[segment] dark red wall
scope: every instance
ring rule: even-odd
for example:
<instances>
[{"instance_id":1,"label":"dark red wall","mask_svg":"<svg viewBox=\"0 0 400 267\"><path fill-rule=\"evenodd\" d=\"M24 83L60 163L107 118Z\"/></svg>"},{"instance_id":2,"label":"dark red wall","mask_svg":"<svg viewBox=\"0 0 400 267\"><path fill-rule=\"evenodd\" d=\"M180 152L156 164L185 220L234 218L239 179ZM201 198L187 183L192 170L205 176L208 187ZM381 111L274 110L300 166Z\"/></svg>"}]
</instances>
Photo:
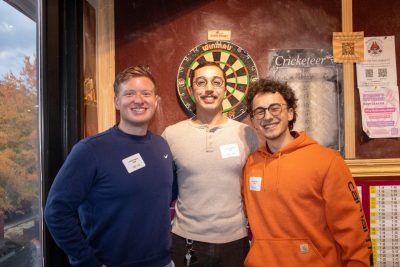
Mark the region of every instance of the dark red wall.
<instances>
[{"instance_id":1,"label":"dark red wall","mask_svg":"<svg viewBox=\"0 0 400 267\"><path fill-rule=\"evenodd\" d=\"M398 12L400 11L400 1L386 0L375 1L369 0L353 0L353 19L354 31L364 31L364 36L386 36L395 35L396 61L400 63L400 17ZM356 154L358 158L400 158L400 138L371 139L364 133L362 129L360 108L359 93L355 85L356 90L355 109L357 119L356 122ZM400 66L397 62L397 77L399 82L400 74Z\"/></svg>"},{"instance_id":2,"label":"dark red wall","mask_svg":"<svg viewBox=\"0 0 400 267\"><path fill-rule=\"evenodd\" d=\"M267 70L267 50L274 48L330 48L332 32L341 30L341 1L311 0L304 1L296 0L279 1L273 0L254 0L244 1L238 0L216 1L196 0L116 0L115 6L116 69L117 73L130 65L141 63L149 65L158 82L158 93L161 98L161 106L150 128L160 134L166 126L187 118L176 96L176 76L183 57L193 48L199 44L207 41L207 30L232 30L232 42L247 50L255 62L261 77L265 77ZM243 120L248 123L248 119Z\"/></svg>"},{"instance_id":3,"label":"dark red wall","mask_svg":"<svg viewBox=\"0 0 400 267\"><path fill-rule=\"evenodd\" d=\"M157 79L161 103L160 108L151 126L152 131L161 133L166 126L187 118L176 96L176 78L178 68L183 58L191 49L207 40L207 30L232 30L232 42L247 50L255 62L261 77L265 77L267 70L267 50L274 48L330 48L332 32L341 30L341 1L311 0L304 1L296 0L277 1L273 0L252 0L248 1L230 0L201 1L171 0L117 0L115 5L116 61L116 72L120 71L130 65L141 63L149 65ZM374 36L395 35L400 33L400 20L397 12L400 8L400 1L382 0L378 2L371 0L353 0L353 15L354 31L364 31L366 36ZM356 96L355 102L356 122L356 158L379 158L400 157L400 139L370 139L362 132L358 90L355 84ZM397 36L396 45L397 61L400 60L400 44ZM398 77L400 77L400 66L398 66Z\"/></svg>"}]
</instances>

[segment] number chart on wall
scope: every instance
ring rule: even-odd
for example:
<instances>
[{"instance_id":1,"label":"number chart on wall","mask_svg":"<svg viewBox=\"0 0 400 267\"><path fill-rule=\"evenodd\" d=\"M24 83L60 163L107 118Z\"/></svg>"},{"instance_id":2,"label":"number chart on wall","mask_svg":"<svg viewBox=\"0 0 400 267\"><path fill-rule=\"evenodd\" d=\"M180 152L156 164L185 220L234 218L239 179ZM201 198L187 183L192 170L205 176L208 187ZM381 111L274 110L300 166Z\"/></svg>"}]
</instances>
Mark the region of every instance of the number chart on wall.
<instances>
[{"instance_id":1,"label":"number chart on wall","mask_svg":"<svg viewBox=\"0 0 400 267\"><path fill-rule=\"evenodd\" d=\"M381 180L377 181L361 181L357 182L358 188L361 188L361 191L363 206L367 221L369 223L370 235L373 247L374 265L376 267L383 267L400 266L400 257L399 253L400 243L400 181L396 180Z\"/></svg>"}]
</instances>

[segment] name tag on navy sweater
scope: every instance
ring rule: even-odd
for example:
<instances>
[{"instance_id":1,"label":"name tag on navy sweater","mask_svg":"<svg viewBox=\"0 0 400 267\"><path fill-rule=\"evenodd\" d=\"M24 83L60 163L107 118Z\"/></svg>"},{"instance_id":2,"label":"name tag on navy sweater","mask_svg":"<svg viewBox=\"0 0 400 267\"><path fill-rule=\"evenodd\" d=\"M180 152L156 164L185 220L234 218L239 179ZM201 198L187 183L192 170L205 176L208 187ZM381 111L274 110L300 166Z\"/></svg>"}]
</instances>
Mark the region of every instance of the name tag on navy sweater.
<instances>
[{"instance_id":1,"label":"name tag on navy sweater","mask_svg":"<svg viewBox=\"0 0 400 267\"><path fill-rule=\"evenodd\" d=\"M137 153L122 160L123 163L129 174L130 173L131 173L146 166L140 154L138 153Z\"/></svg>"}]
</instances>

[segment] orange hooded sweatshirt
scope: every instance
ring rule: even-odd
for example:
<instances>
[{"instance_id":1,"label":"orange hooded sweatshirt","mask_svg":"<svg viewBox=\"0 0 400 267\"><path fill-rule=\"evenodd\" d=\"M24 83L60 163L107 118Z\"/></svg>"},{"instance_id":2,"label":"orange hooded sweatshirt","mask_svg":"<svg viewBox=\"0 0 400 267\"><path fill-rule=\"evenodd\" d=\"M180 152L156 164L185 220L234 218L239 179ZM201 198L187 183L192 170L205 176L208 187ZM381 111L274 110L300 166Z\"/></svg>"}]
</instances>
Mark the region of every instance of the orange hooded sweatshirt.
<instances>
[{"instance_id":1,"label":"orange hooded sweatshirt","mask_svg":"<svg viewBox=\"0 0 400 267\"><path fill-rule=\"evenodd\" d=\"M244 168L242 191L246 210L253 236L250 250L244 264L249 267L336 266L372 266L372 254L368 228L354 181L348 168L339 153L318 144L302 131L296 138L276 153L272 154L267 151L265 147L260 149L249 157Z\"/></svg>"}]
</instances>

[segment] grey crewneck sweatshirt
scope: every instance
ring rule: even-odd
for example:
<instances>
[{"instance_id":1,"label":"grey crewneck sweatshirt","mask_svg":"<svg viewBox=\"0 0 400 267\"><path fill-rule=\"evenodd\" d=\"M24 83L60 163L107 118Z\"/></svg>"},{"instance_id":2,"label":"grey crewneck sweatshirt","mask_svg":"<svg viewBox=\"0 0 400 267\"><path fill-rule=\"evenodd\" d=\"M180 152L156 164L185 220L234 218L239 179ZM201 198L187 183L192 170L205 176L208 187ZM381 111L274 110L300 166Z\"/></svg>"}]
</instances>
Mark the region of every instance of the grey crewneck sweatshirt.
<instances>
[{"instance_id":1,"label":"grey crewneck sweatshirt","mask_svg":"<svg viewBox=\"0 0 400 267\"><path fill-rule=\"evenodd\" d=\"M189 119L166 128L162 135L167 141L171 149L174 161L177 167L179 193L175 208L176 214L173 223L172 232L185 238L211 243L225 243L237 240L247 235L246 224L247 224L243 209L241 194L242 169L249 154L255 152L258 147L258 138L253 128L245 124L230 119L225 123L210 128L206 125L195 124Z\"/></svg>"}]
</instances>

